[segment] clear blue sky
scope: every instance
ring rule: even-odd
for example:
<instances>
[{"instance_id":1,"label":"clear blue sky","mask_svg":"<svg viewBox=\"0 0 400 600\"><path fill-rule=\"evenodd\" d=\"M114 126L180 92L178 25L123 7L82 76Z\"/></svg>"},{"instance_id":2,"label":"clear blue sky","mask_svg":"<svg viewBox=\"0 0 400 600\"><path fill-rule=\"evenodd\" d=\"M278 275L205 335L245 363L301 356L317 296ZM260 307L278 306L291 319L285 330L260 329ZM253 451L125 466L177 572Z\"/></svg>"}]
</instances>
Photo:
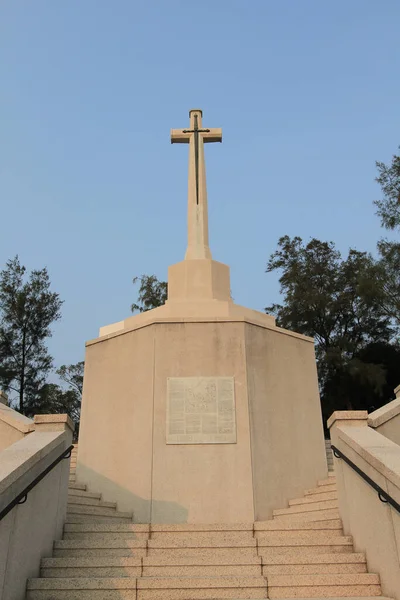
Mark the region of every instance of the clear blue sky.
<instances>
[{"instance_id":1,"label":"clear blue sky","mask_svg":"<svg viewBox=\"0 0 400 600\"><path fill-rule=\"evenodd\" d=\"M371 202L380 196L375 180L375 159L389 161L400 143L400 2L396 0L202 0L114 0L23 1L3 0L0 9L0 187L1 201L0 266L17 253L29 269L48 266L54 288L64 300L62 321L56 325L50 345L57 366L83 359L85 340L96 337L99 327L127 317L136 296L132 276L153 273L165 280L168 265L183 259L186 242L187 146L170 146L169 128L187 127L189 108L203 108L205 126L223 128L224 144L210 144L206 149L212 257L230 265L234 301L259 310L280 297L276 274L265 275L265 265L281 234L333 240L344 253L350 246L373 251L382 232Z\"/></svg>"}]
</instances>

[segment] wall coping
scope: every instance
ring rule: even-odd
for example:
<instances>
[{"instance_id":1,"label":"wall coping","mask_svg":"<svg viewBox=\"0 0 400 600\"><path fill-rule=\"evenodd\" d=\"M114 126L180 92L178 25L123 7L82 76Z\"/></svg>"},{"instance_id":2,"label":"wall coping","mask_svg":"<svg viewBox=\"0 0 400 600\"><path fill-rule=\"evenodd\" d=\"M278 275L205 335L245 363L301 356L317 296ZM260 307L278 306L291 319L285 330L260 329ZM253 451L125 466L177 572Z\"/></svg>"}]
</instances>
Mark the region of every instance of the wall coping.
<instances>
[{"instance_id":1,"label":"wall coping","mask_svg":"<svg viewBox=\"0 0 400 600\"><path fill-rule=\"evenodd\" d=\"M330 429L336 421L360 421L367 420L368 416L368 411L334 411L327 421L328 428Z\"/></svg>"},{"instance_id":2,"label":"wall coping","mask_svg":"<svg viewBox=\"0 0 400 600\"><path fill-rule=\"evenodd\" d=\"M34 431L34 424L33 420L25 416L11 408L1 403L0 404L0 420L6 423L10 426L24 434Z\"/></svg>"},{"instance_id":3,"label":"wall coping","mask_svg":"<svg viewBox=\"0 0 400 600\"><path fill-rule=\"evenodd\" d=\"M368 425L373 428L376 428L390 420L400 414L400 397L399 397L380 408L371 413L368 418Z\"/></svg>"},{"instance_id":4,"label":"wall coping","mask_svg":"<svg viewBox=\"0 0 400 600\"><path fill-rule=\"evenodd\" d=\"M24 474L30 471L33 467L47 456L54 449L68 440L68 433L59 431L53 432L35 432L25 437L6 448L0 454L0 495L4 492L20 479Z\"/></svg>"},{"instance_id":5,"label":"wall coping","mask_svg":"<svg viewBox=\"0 0 400 600\"><path fill-rule=\"evenodd\" d=\"M390 440L373 429L368 427L355 427L342 425L337 428L337 434L340 440L346 444L351 448L366 462L385 478L400 490L400 446Z\"/></svg>"},{"instance_id":6,"label":"wall coping","mask_svg":"<svg viewBox=\"0 0 400 600\"><path fill-rule=\"evenodd\" d=\"M394 390L394 392L396 396L397 397L395 398L400 397L400 383Z\"/></svg>"},{"instance_id":7,"label":"wall coping","mask_svg":"<svg viewBox=\"0 0 400 600\"><path fill-rule=\"evenodd\" d=\"M66 414L40 414L38 415L34 415L34 425L51 424L56 424L65 423L74 433L75 425L71 418Z\"/></svg>"}]
</instances>

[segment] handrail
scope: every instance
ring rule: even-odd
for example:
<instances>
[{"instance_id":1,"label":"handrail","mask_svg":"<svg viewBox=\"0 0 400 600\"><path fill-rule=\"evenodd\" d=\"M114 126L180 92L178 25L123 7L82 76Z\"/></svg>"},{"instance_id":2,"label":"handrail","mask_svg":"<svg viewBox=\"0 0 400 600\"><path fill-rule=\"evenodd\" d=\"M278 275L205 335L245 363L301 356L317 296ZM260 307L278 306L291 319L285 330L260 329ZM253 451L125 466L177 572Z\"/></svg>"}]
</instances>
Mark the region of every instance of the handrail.
<instances>
[{"instance_id":1,"label":"handrail","mask_svg":"<svg viewBox=\"0 0 400 600\"><path fill-rule=\"evenodd\" d=\"M371 487L377 491L380 502L387 503L400 513L400 505L386 492L377 484L345 455L335 446L331 445L333 453L336 458L340 458L362 477Z\"/></svg>"},{"instance_id":2,"label":"handrail","mask_svg":"<svg viewBox=\"0 0 400 600\"><path fill-rule=\"evenodd\" d=\"M60 455L39 475L0 512L0 522L16 505L23 504L27 501L28 493L55 467L61 460L70 458L73 449L73 445L72 445Z\"/></svg>"}]
</instances>

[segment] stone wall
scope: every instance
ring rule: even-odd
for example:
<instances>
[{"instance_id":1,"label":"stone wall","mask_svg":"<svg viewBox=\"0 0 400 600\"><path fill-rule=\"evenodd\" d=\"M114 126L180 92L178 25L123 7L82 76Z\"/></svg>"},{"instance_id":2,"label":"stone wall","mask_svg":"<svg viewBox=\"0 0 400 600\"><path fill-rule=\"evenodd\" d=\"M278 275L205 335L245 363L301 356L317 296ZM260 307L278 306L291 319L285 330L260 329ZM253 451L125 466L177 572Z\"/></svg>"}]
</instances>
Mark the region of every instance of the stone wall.
<instances>
[{"instance_id":1,"label":"stone wall","mask_svg":"<svg viewBox=\"0 0 400 600\"><path fill-rule=\"evenodd\" d=\"M369 570L380 574L383 595L400 600L400 567L398 558L400 554L400 513L389 504L381 501L376 490L343 460L335 458L335 469L337 481L339 508L345 534L353 536L355 552L366 552ZM400 505L400 446L396 444L373 429L367 426L368 414L363 411L348 412L340 411L334 413L328 422L330 427L332 443L365 474Z\"/></svg>"},{"instance_id":2,"label":"stone wall","mask_svg":"<svg viewBox=\"0 0 400 600\"><path fill-rule=\"evenodd\" d=\"M0 599L5 600L25 600L26 578L39 576L41 557L52 556L53 540L61 537L66 510L69 473L69 460L62 460L28 493L26 502L15 506L0 522ZM40 415L40 422L34 424L35 430L0 452L0 513L57 458L65 450L71 445L73 424L66 415Z\"/></svg>"}]
</instances>

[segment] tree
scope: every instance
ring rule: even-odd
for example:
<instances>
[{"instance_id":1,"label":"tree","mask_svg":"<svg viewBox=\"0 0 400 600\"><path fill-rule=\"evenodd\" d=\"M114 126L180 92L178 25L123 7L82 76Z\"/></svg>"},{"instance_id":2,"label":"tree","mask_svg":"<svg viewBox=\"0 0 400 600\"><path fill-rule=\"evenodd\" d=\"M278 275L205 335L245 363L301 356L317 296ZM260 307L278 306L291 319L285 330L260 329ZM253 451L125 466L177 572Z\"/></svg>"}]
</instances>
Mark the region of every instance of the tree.
<instances>
[{"instance_id":1,"label":"tree","mask_svg":"<svg viewBox=\"0 0 400 600\"><path fill-rule=\"evenodd\" d=\"M378 209L377 214L381 219L381 223L384 228L391 230L398 228L400 229L400 156L393 155L390 166L378 161L376 163L378 171L378 176L376 180L379 184L383 193L383 198L374 202Z\"/></svg>"},{"instance_id":2,"label":"tree","mask_svg":"<svg viewBox=\"0 0 400 600\"><path fill-rule=\"evenodd\" d=\"M131 306L131 311L134 312L136 311L143 312L150 310L163 305L167 299L167 292L168 286L167 282L159 281L155 275L143 275L140 277L133 277L133 285L140 281L140 285L137 303L133 303Z\"/></svg>"},{"instance_id":3,"label":"tree","mask_svg":"<svg viewBox=\"0 0 400 600\"><path fill-rule=\"evenodd\" d=\"M36 395L45 382L47 375L52 367L52 358L49 354L46 345L46 339L52 336L51 325L61 317L60 311L62 303L58 294L50 290L50 279L46 268L32 271L29 277L26 277L26 268L19 263L18 255L13 259L8 261L4 270L0 272L0 382L5 390L12 390L18 394L19 411L24 414L30 412L29 404L34 401Z\"/></svg>"},{"instance_id":4,"label":"tree","mask_svg":"<svg viewBox=\"0 0 400 600\"><path fill-rule=\"evenodd\" d=\"M366 295L364 291L376 271L376 263L370 254L352 249L344 260L333 244L314 239L305 245L301 238L285 236L279 240L278 249L271 256L267 265L267 273L278 269L281 273L279 279L284 302L267 307L266 311L276 315L278 325L315 338L317 362L323 411L325 418L332 409L353 409L355 403L354 390L362 384L373 388L379 396L382 392L385 381L385 369L379 364L366 362L361 353L373 343L389 344L392 334L390 320L372 293Z\"/></svg>"},{"instance_id":5,"label":"tree","mask_svg":"<svg viewBox=\"0 0 400 600\"><path fill-rule=\"evenodd\" d=\"M374 268L374 275L365 285L364 293L368 296L372 296L376 298L383 312L391 319L396 330L398 333L400 326L400 243L390 241L382 239L378 242L377 246L380 257Z\"/></svg>"},{"instance_id":6,"label":"tree","mask_svg":"<svg viewBox=\"0 0 400 600\"><path fill-rule=\"evenodd\" d=\"M59 385L52 383L45 383L38 391L27 409L27 416L32 417L36 414L53 414L64 413L68 414L75 423L78 424L80 417L81 397L76 389L63 390Z\"/></svg>"},{"instance_id":7,"label":"tree","mask_svg":"<svg viewBox=\"0 0 400 600\"><path fill-rule=\"evenodd\" d=\"M373 289L373 293L379 296L381 305L386 312L394 321L396 325L400 328L400 246L399 242L382 239L378 242L378 250L380 258L376 271ZM393 156L391 164L387 165L382 162L377 162L378 175L376 179L382 190L383 198L374 203L378 208L377 213L381 220L382 227L391 230L400 230L400 156Z\"/></svg>"},{"instance_id":8,"label":"tree","mask_svg":"<svg viewBox=\"0 0 400 600\"><path fill-rule=\"evenodd\" d=\"M60 379L64 381L70 388L78 393L80 398L82 397L83 384L84 368L84 360L75 364L68 365L62 365L56 372Z\"/></svg>"}]
</instances>

